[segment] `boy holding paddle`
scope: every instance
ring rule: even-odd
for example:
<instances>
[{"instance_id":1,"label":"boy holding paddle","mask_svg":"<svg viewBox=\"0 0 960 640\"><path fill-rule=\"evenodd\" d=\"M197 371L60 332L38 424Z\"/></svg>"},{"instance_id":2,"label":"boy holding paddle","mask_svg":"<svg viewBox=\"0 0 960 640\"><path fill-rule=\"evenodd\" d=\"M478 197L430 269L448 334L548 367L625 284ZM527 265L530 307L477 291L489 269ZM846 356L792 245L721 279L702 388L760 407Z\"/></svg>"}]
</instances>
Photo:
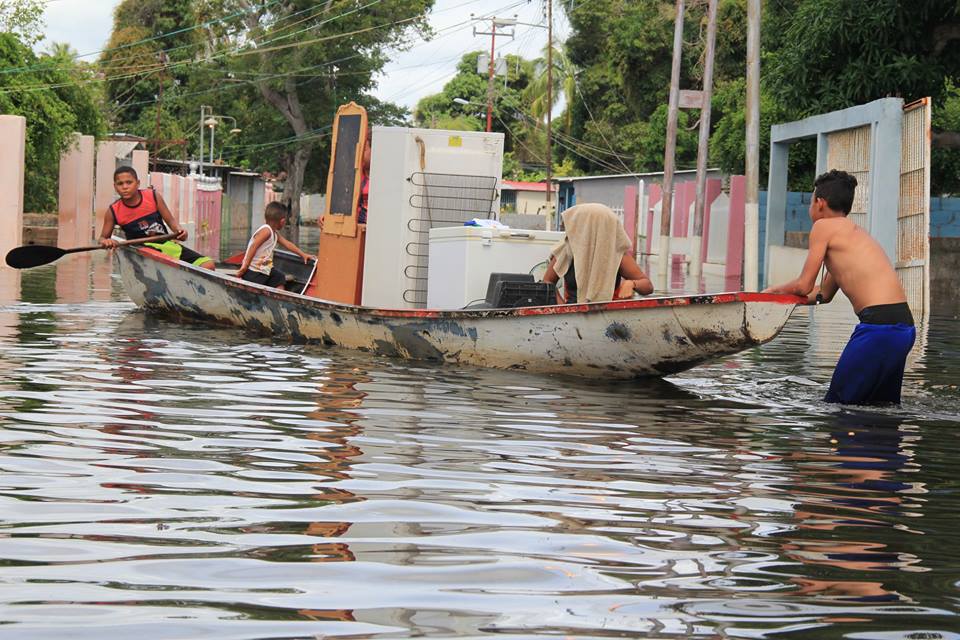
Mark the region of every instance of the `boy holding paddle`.
<instances>
[{"instance_id":1,"label":"boy holding paddle","mask_svg":"<svg viewBox=\"0 0 960 640\"><path fill-rule=\"evenodd\" d=\"M916 334L912 315L906 301L906 296L891 262L880 245L863 229L847 218L853 203L857 179L846 172L834 170L817 177L809 211L813 224L809 237L809 253L799 277L783 285L767 288L765 292L808 296L808 304L830 302L839 288L849 299L860 320L837 363L825 401L846 404L900 403L902 381L906 358L914 343ZM828 273L815 289L815 281L823 263Z\"/></svg>"},{"instance_id":2,"label":"boy holding paddle","mask_svg":"<svg viewBox=\"0 0 960 640\"><path fill-rule=\"evenodd\" d=\"M114 248L119 244L111 237L115 226L119 225L128 240L167 234L169 229L177 233L176 240L187 240L187 231L181 228L162 198L153 188L141 189L136 171L130 166L121 166L114 171L114 187L120 198L109 207L105 214L99 241L100 245L106 248ZM161 242L147 242L145 246L179 260L211 270L215 269L214 260L172 240Z\"/></svg>"}]
</instances>

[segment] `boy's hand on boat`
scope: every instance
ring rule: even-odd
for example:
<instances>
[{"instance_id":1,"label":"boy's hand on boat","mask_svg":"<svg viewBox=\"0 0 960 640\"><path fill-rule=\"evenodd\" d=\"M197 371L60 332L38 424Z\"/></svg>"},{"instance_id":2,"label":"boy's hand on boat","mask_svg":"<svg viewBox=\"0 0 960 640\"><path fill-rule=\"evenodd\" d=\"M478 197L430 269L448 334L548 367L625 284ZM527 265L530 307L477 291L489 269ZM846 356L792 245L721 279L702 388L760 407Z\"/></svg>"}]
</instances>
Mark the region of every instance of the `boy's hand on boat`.
<instances>
[{"instance_id":1,"label":"boy's hand on boat","mask_svg":"<svg viewBox=\"0 0 960 640\"><path fill-rule=\"evenodd\" d=\"M312 260L316 261L317 260L317 256L316 255L308 254L303 254L302 257L305 264L310 263L308 262Z\"/></svg>"}]
</instances>

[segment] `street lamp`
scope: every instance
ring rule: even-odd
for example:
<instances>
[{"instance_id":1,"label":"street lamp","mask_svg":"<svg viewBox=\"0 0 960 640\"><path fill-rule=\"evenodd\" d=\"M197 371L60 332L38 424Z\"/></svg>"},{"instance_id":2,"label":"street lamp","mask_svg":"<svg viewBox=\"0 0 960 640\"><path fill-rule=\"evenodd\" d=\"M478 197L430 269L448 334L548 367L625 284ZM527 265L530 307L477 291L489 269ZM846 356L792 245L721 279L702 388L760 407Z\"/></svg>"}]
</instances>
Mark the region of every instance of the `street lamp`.
<instances>
[{"instance_id":1,"label":"street lamp","mask_svg":"<svg viewBox=\"0 0 960 640\"><path fill-rule=\"evenodd\" d=\"M230 116L220 115L215 115L211 114L204 122L204 125L210 128L210 163L214 164L214 150L215 128L219 125L219 121L227 119L233 121L233 127L230 131L231 135L242 131L237 125L236 119Z\"/></svg>"},{"instance_id":2,"label":"street lamp","mask_svg":"<svg viewBox=\"0 0 960 640\"><path fill-rule=\"evenodd\" d=\"M210 163L212 166L214 159L214 137L215 127L219 124L219 120L228 119L233 122L233 128L229 133L240 133L242 130L238 128L236 119L230 116L214 114L213 107L206 105L201 105L200 120L200 130L199 175L203 177L204 157L204 127L210 127Z\"/></svg>"},{"instance_id":3,"label":"street lamp","mask_svg":"<svg viewBox=\"0 0 960 640\"><path fill-rule=\"evenodd\" d=\"M481 108L485 108L485 104L470 101L459 97L455 97L452 101L457 104L467 106L472 106ZM488 126L487 130L488 132L491 130Z\"/></svg>"}]
</instances>

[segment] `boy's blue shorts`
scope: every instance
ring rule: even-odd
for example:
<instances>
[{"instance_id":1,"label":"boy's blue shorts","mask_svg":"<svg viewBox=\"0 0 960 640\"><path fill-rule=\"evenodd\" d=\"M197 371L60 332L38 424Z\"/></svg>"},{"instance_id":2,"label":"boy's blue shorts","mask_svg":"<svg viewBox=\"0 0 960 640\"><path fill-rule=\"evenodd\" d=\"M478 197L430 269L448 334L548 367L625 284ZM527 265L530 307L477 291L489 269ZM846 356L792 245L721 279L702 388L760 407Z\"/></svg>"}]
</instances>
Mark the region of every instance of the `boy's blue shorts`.
<instances>
[{"instance_id":1,"label":"boy's blue shorts","mask_svg":"<svg viewBox=\"0 0 960 640\"><path fill-rule=\"evenodd\" d=\"M877 324L859 323L855 329L836 366L825 401L846 404L863 405L867 404L900 403L903 374L907 356L915 342L916 330L912 324Z\"/></svg>"}]
</instances>

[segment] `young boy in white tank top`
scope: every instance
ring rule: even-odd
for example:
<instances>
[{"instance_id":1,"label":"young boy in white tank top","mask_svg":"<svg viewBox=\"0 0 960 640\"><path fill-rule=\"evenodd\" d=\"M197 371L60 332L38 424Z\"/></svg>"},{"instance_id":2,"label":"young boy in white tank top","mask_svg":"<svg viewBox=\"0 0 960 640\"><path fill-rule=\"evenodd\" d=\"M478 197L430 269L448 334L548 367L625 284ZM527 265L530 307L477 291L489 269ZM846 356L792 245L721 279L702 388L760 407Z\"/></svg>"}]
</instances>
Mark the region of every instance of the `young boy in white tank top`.
<instances>
[{"instance_id":1,"label":"young boy in white tank top","mask_svg":"<svg viewBox=\"0 0 960 640\"><path fill-rule=\"evenodd\" d=\"M237 270L236 275L247 281L283 290L285 287L286 275L273 267L274 250L278 244L301 257L305 263L317 257L304 253L301 249L278 233L286 223L287 215L287 208L279 202L267 203L264 214L265 224L258 228L249 241L241 267Z\"/></svg>"}]
</instances>

